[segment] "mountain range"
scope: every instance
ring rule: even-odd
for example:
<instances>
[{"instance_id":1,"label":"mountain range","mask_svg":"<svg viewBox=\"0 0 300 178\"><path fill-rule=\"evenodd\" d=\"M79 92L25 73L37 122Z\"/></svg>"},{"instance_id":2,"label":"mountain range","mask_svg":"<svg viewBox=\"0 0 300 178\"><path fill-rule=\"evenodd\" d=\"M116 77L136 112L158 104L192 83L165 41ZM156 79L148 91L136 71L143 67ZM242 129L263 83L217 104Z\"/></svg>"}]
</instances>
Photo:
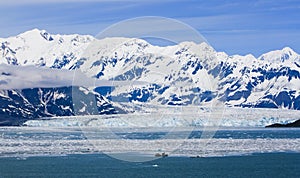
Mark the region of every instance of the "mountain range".
<instances>
[{"instance_id":1,"label":"mountain range","mask_svg":"<svg viewBox=\"0 0 300 178\"><path fill-rule=\"evenodd\" d=\"M207 43L197 44L193 42L184 42L171 46L155 46L142 39L120 37L100 39L87 35L53 35L44 30L34 29L18 35L7 38L0 38L0 125L20 125L24 120L45 117L85 114L110 114L134 112L128 108L128 103L148 103L156 105L178 105L182 106L197 105L209 105L215 101L219 101L230 107L277 108L300 110L300 55L288 47L266 53L257 58L250 54L245 56L237 55L230 56L223 52L217 52ZM96 85L102 81L109 81L110 84ZM86 80L82 79L79 74L85 74ZM92 83L90 79L97 82Z\"/></svg>"}]
</instances>

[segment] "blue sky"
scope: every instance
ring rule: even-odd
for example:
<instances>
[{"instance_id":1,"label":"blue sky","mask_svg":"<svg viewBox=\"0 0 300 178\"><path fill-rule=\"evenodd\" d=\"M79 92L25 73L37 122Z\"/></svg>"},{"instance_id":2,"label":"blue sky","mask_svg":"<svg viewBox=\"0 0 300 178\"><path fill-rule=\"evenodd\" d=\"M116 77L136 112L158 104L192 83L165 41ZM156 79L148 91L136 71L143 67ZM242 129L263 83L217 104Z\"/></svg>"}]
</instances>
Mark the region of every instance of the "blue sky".
<instances>
[{"instance_id":1,"label":"blue sky","mask_svg":"<svg viewBox=\"0 0 300 178\"><path fill-rule=\"evenodd\" d=\"M286 46L293 48L296 52L300 52L300 2L297 0L250 0L246 1L240 0L155 0L85 0L17 0L0 0L0 37L8 37L35 28L44 29L51 33L71 34L74 33L95 35L107 27L115 23L125 19L143 16L161 16L176 19L186 23L199 31L217 51L224 51L229 54L240 54L244 55L250 53L256 56L271 50L280 49Z\"/></svg>"}]
</instances>

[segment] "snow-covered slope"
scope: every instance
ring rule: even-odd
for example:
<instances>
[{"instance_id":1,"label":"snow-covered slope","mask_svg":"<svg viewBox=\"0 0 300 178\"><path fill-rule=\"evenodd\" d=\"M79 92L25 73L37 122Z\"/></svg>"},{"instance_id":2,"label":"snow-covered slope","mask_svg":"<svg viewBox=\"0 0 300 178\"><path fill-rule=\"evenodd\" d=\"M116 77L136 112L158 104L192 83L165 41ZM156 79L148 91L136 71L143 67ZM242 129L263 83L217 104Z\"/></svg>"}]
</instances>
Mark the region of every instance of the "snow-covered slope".
<instances>
[{"instance_id":1,"label":"snow-covered slope","mask_svg":"<svg viewBox=\"0 0 300 178\"><path fill-rule=\"evenodd\" d=\"M175 105L197 105L208 104L216 100L223 101L227 106L252 107L283 108L300 110L300 56L289 47L264 54L257 58L250 54L245 56L236 55L230 56L223 52L218 52L206 43L197 44L190 42L185 42L172 46L161 47L152 45L142 39L118 38L108 38L99 40L87 35L53 35L43 30L34 29L16 36L0 40L1 45L0 52L0 64L26 66L35 66L43 68L65 69L75 71L79 70L96 79L101 79L126 82L128 86L95 86L95 91L115 102L148 102L152 104ZM7 71L1 71L0 83L7 82ZM76 84L81 83L75 78Z\"/></svg>"},{"instance_id":2,"label":"snow-covered slope","mask_svg":"<svg viewBox=\"0 0 300 178\"><path fill-rule=\"evenodd\" d=\"M33 29L33 30L25 32L14 37L10 37L6 39L2 39L1 44L0 52L1 56L1 63L15 65L26 65L45 66L53 68L70 68L71 64L79 60L78 58L87 46L94 38L90 36L70 35L52 35L44 30Z\"/></svg>"},{"instance_id":3,"label":"snow-covered slope","mask_svg":"<svg viewBox=\"0 0 300 178\"><path fill-rule=\"evenodd\" d=\"M299 55L290 48L288 47L286 47L281 50L277 50L269 52L260 56L259 59L262 60L273 63L274 61L275 63L288 61L291 62L299 62Z\"/></svg>"}]
</instances>

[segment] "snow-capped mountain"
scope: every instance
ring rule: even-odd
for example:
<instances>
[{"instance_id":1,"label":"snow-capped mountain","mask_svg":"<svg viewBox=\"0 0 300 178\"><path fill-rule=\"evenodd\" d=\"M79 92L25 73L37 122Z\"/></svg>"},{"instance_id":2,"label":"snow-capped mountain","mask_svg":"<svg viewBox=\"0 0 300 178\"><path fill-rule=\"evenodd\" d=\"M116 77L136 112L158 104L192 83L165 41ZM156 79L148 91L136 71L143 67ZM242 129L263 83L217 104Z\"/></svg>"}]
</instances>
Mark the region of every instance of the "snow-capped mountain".
<instances>
[{"instance_id":1,"label":"snow-capped mountain","mask_svg":"<svg viewBox=\"0 0 300 178\"><path fill-rule=\"evenodd\" d=\"M206 43L196 44L192 42L184 42L177 45L164 47L154 46L141 39L115 38L98 39L87 35L53 35L43 30L34 29L16 36L0 40L1 45L0 52L0 64L24 66L36 66L43 69L62 69L74 71L81 71L90 77L97 79L128 82L126 86L95 86L95 91L101 96L110 100L114 103L127 102L148 102L152 104L175 105L200 105L216 100L223 101L227 106L250 107L284 108L300 110L300 56L290 48L286 47L281 50L271 51L256 58L251 54L244 56L236 55L230 56L223 52L218 52ZM1 71L0 86L9 85L9 80L4 80L8 71ZM76 86L85 81L78 81L74 78Z\"/></svg>"},{"instance_id":2,"label":"snow-capped mountain","mask_svg":"<svg viewBox=\"0 0 300 178\"><path fill-rule=\"evenodd\" d=\"M72 66L67 65L72 61L79 61L78 57L80 57L82 53L89 43L94 39L92 36L70 35L54 35L50 34L44 30L33 29L33 30L25 32L14 37L10 37L6 39L0 39L1 43L0 53L1 55L1 63L12 65L26 65L45 66L53 68L68 68Z\"/></svg>"},{"instance_id":3,"label":"snow-capped mountain","mask_svg":"<svg viewBox=\"0 0 300 178\"><path fill-rule=\"evenodd\" d=\"M34 88L18 90L1 90L0 95L0 125L18 125L29 119L33 119L37 118L59 116L87 115L104 114L113 114L120 113L121 110L115 107L104 97L96 93L92 92L85 88L79 87L61 87L57 88ZM77 94L75 95L85 98L87 98L75 103L72 97L72 92ZM82 108L77 110L73 108Z\"/></svg>"}]
</instances>

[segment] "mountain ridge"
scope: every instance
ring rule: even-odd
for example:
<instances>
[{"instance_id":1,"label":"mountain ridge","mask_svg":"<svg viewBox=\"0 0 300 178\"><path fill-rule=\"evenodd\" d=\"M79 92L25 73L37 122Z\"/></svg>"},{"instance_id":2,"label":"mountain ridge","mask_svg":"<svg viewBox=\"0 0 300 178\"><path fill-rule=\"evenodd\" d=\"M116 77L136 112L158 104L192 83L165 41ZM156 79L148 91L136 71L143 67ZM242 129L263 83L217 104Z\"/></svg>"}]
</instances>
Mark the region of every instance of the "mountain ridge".
<instances>
[{"instance_id":1,"label":"mountain ridge","mask_svg":"<svg viewBox=\"0 0 300 178\"><path fill-rule=\"evenodd\" d=\"M5 41L5 40L17 37L23 36L27 34L43 34L41 33L47 34L51 36L60 37L73 37L80 36L89 38L93 39L97 39L96 38L90 35L86 35L72 34L51 34L45 30L43 29L42 29L35 28L24 32L22 32L14 36L10 36L6 38L0 38L1 41ZM299 57L299 53L295 52L291 47L287 46L286 46L281 49L278 49L267 52L262 54L257 57L257 59L260 59L265 55L269 53L284 51L290 51L297 54ZM229 55L227 56L233 56L237 55L242 56L246 56L250 55L254 56L253 54L249 53L250 54L242 55L237 54ZM196 44L197 43L191 42L181 42L184 43L192 43ZM227 55L225 52L221 52L224 53ZM121 38L123 37L119 37L117 38ZM171 45L169 46L173 46L175 45ZM124 38L127 39L129 38Z\"/></svg>"},{"instance_id":2,"label":"mountain ridge","mask_svg":"<svg viewBox=\"0 0 300 178\"><path fill-rule=\"evenodd\" d=\"M300 55L288 47L266 53L257 58L250 54L244 56L238 55L228 55L224 52L217 52L209 45L205 43L183 42L176 45L161 47L152 45L145 40L134 38L107 38L99 40L89 35L53 35L43 30L34 29L16 36L0 40L1 45L0 52L0 65L19 66L21 71L23 66L35 66L41 70L52 69L70 71L80 71L97 80L122 81L129 84L125 86L112 86L100 87L94 86L95 90L103 97L109 99L111 103L126 102L147 102L158 105L199 105L216 101L221 101L226 105L232 107L240 107L283 108L300 110ZM0 72L0 90L10 91L14 89L12 80L25 77L13 72L9 73L3 66ZM34 80L38 82L51 83L57 81L51 76L51 71L43 76L43 80ZM40 74L33 73L27 70L28 83ZM77 83L85 85L85 81L78 79ZM136 85L135 83L148 82L143 85ZM73 83L67 79L66 83ZM37 87L31 86L33 90Z\"/></svg>"}]
</instances>

